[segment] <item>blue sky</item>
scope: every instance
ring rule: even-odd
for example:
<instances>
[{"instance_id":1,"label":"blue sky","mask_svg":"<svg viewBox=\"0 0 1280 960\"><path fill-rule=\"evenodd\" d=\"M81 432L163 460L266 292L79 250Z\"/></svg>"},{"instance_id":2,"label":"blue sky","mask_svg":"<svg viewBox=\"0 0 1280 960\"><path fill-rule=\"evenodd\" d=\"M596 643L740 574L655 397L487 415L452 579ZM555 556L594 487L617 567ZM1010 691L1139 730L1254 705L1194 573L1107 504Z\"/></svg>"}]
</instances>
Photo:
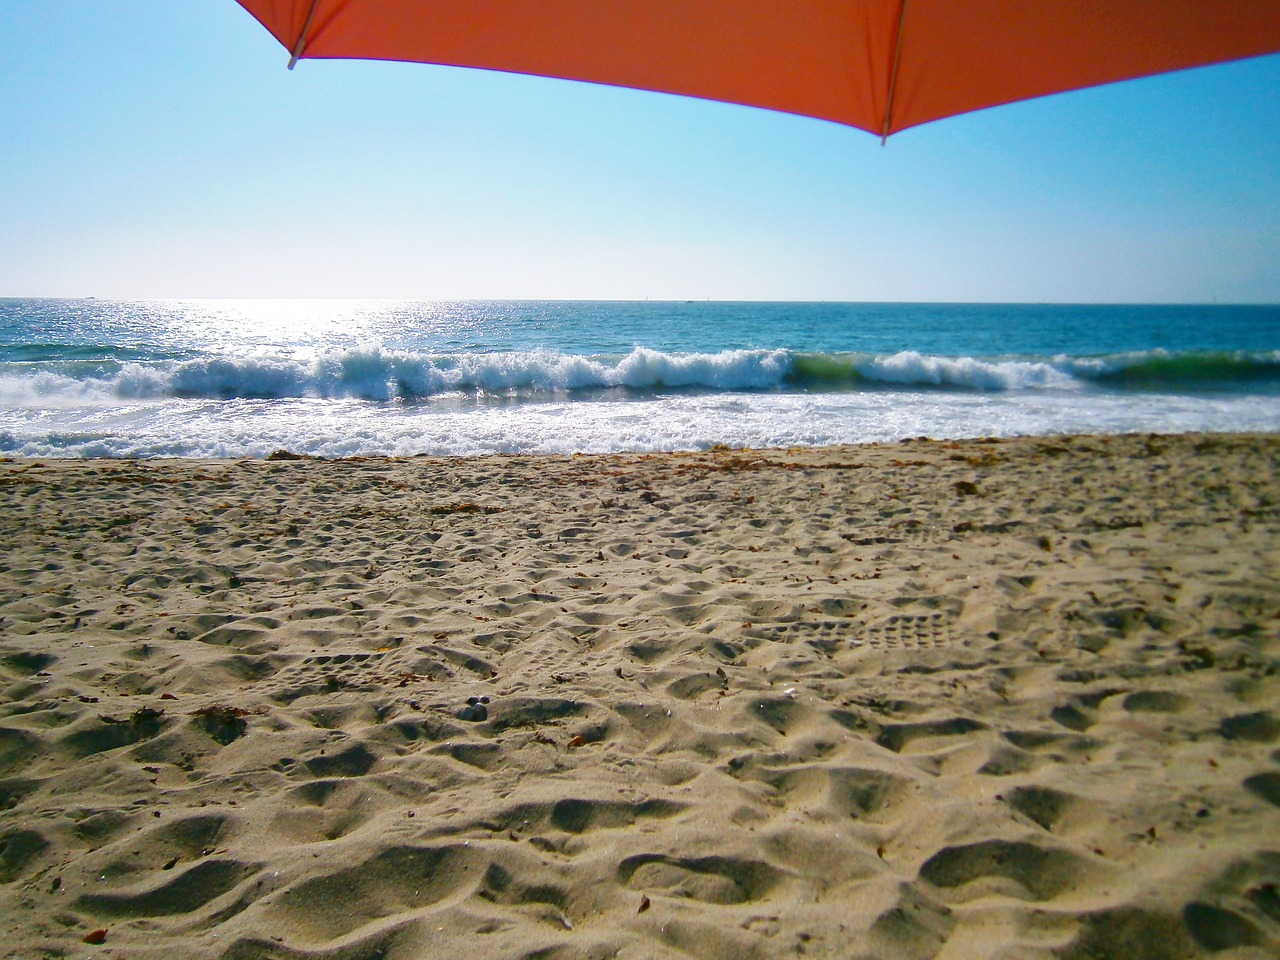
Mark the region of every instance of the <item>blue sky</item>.
<instances>
[{"instance_id":1,"label":"blue sky","mask_svg":"<svg viewBox=\"0 0 1280 960\"><path fill-rule=\"evenodd\" d=\"M839 125L736 106L568 82L418 65L306 60L289 73L286 52L233 0L3 0L0 9L0 296L913 300L1127 302L1280 302L1280 55L1005 106L908 130L887 142Z\"/></svg>"}]
</instances>

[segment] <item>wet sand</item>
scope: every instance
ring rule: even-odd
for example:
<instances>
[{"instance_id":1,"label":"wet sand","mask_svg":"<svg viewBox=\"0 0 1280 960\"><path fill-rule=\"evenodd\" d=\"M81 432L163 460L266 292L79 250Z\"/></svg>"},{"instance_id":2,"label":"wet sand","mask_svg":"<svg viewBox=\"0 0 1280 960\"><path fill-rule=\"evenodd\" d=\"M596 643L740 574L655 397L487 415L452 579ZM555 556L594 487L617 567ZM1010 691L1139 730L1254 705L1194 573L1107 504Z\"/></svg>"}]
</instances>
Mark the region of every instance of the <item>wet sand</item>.
<instances>
[{"instance_id":1,"label":"wet sand","mask_svg":"<svg viewBox=\"0 0 1280 960\"><path fill-rule=\"evenodd\" d=\"M225 958L776 958L1274 958L1280 943L1280 436L1061 438L643 456L236 462L5 461L0 469L0 940L4 957Z\"/></svg>"}]
</instances>

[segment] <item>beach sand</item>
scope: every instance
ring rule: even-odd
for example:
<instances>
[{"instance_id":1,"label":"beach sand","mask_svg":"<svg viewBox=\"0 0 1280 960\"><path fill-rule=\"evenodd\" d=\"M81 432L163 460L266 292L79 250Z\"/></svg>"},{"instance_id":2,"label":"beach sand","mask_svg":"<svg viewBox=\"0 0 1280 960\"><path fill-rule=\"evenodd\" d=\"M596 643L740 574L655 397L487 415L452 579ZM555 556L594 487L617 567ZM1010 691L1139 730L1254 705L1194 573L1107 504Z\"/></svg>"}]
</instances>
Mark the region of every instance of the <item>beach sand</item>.
<instances>
[{"instance_id":1,"label":"beach sand","mask_svg":"<svg viewBox=\"0 0 1280 960\"><path fill-rule=\"evenodd\" d=\"M0 956L26 958L714 958L1275 958L1280 943L1280 436L1046 438L662 455L243 461L5 461L0 471Z\"/></svg>"}]
</instances>

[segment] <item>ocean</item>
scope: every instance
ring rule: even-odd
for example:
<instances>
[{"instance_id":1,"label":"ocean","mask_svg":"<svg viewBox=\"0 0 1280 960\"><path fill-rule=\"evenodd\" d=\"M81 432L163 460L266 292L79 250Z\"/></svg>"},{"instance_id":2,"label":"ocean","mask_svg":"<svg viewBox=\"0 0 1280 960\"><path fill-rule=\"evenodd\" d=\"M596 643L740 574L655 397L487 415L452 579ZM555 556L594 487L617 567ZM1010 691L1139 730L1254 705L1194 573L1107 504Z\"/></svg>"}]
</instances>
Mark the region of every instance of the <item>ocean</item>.
<instances>
[{"instance_id":1,"label":"ocean","mask_svg":"<svg viewBox=\"0 0 1280 960\"><path fill-rule=\"evenodd\" d=\"M930 438L1135 432L1280 431L1280 306L1184 306L662 302L184 300L0 299L0 455L36 457L264 457L278 450L328 457L697 450L713 447L783 447Z\"/></svg>"}]
</instances>

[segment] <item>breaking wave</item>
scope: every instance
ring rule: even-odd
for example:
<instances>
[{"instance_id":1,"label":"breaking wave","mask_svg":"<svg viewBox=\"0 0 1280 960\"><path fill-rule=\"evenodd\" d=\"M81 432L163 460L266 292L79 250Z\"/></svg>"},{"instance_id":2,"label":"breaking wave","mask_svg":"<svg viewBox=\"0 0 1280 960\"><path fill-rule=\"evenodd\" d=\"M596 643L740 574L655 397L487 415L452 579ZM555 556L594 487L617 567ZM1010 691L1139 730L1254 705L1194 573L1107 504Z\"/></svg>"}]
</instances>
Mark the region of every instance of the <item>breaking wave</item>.
<instances>
[{"instance_id":1,"label":"breaking wave","mask_svg":"<svg viewBox=\"0 0 1280 960\"><path fill-rule=\"evenodd\" d=\"M1114 392L1199 393L1280 393L1280 352L1182 353L1147 351L1096 357L985 358L936 356L910 351L887 354L797 352L781 349L731 350L714 353L671 353L638 347L624 355L578 355L550 351L435 354L367 348L340 351L305 360L281 356L169 358L61 354L47 346L37 354L0 364L0 401L8 405L135 401L166 398L271 400L301 398L416 401L452 393L562 399L610 390L648 395L675 391L825 393L913 389L977 392L1104 390Z\"/></svg>"}]
</instances>

